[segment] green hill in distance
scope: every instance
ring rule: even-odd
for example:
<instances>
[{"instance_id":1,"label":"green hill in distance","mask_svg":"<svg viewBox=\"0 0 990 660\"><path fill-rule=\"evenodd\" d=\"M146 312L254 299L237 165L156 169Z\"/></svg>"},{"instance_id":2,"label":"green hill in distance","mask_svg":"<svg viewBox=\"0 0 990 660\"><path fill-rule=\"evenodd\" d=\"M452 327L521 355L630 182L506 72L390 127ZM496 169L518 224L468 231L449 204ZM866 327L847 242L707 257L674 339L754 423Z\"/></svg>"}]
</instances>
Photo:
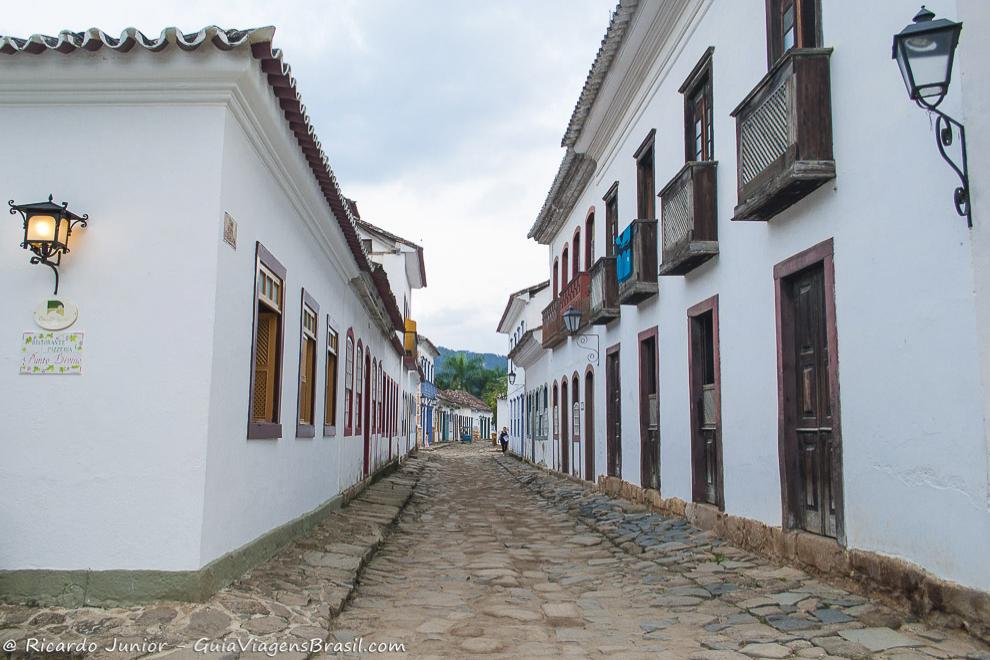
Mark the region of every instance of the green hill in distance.
<instances>
[{"instance_id":1,"label":"green hill in distance","mask_svg":"<svg viewBox=\"0 0 990 660\"><path fill-rule=\"evenodd\" d=\"M452 349L444 346L438 346L437 348L441 355L435 360L435 369L438 374L444 361L448 356L464 353L469 359L476 356L482 358L485 368L490 369L497 369L505 373L507 366L507 357L503 355L499 355L492 353L478 353L473 351Z\"/></svg>"}]
</instances>

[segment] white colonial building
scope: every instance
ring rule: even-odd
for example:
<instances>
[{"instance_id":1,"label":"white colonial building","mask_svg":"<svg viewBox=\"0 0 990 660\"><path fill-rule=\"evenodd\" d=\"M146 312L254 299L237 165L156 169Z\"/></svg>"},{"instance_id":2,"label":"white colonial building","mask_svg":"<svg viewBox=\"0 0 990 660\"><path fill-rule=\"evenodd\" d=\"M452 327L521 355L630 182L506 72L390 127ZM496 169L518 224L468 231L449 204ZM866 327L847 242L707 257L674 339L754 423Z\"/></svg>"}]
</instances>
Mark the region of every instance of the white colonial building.
<instances>
[{"instance_id":1,"label":"white colonial building","mask_svg":"<svg viewBox=\"0 0 990 660\"><path fill-rule=\"evenodd\" d=\"M436 413L437 391L435 383L435 361L441 355L436 346L426 337L420 334L418 338L418 365L421 378L418 412L418 438L422 444L429 445L436 441Z\"/></svg>"},{"instance_id":2,"label":"white colonial building","mask_svg":"<svg viewBox=\"0 0 990 660\"><path fill-rule=\"evenodd\" d=\"M851 573L868 573L880 558L901 561L936 607L954 607L932 593L949 585L977 590L985 603L990 581L984 550L990 543L990 455L987 432L990 391L990 257L987 173L989 6L974 0L935 0L927 6L939 16L964 21L953 82L941 108L969 128L974 230L956 213L951 194L960 181L937 153L934 118L910 101L890 49L892 39L918 10L912 2L857 3L839 0L620 0L563 137L564 159L529 236L547 247L550 300L511 350L517 376L525 363L523 435L536 441L512 449L566 473L639 487L649 497L722 531L766 529L767 538L797 538L842 558ZM524 316L518 293L512 295L498 330L515 338ZM546 458L528 447L550 444Z\"/></svg>"},{"instance_id":3,"label":"white colonial building","mask_svg":"<svg viewBox=\"0 0 990 660\"><path fill-rule=\"evenodd\" d=\"M549 280L511 294L498 326L498 332L508 335L508 350L506 412L505 417L499 414L499 434L502 427L507 427L509 432L509 446L512 451L537 462L546 462L544 453L548 448L544 442L537 447L531 424L538 425L543 420L529 419L527 415L527 368L539 360L543 353L541 342L541 311L550 300ZM541 383L545 380L545 374L538 374L537 381Z\"/></svg>"},{"instance_id":4,"label":"white colonial building","mask_svg":"<svg viewBox=\"0 0 990 660\"><path fill-rule=\"evenodd\" d=\"M4 598L101 604L160 598L201 598L270 554L411 446L400 429L401 403L413 391L400 338L406 329L392 278L406 272L400 292L425 284L420 250L416 267L377 266L363 250L355 219L313 131L288 66L272 47L273 27L238 32L211 28L189 35L169 29L153 39L131 29L116 38L96 30L23 40L0 36L0 124L10 156L0 163L2 197L20 204L53 197L77 214L88 213L88 226L74 226L60 269L59 299L53 296L52 270L28 263L32 253L44 253L47 216L33 217L26 241L20 215L7 219L0 234L0 274L7 287L8 312L0 317L0 391L4 423L0 478L9 493L0 518L0 593ZM32 315L36 309L61 311L64 320Z\"/></svg>"}]
</instances>

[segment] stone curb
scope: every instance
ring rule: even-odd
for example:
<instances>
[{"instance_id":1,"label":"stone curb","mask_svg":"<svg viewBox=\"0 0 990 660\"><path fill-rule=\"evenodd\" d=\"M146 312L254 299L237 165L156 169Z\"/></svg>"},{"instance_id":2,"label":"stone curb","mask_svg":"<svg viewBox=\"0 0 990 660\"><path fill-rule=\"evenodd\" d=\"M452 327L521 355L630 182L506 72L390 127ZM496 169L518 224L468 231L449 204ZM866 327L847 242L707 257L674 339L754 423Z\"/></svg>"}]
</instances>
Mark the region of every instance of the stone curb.
<instances>
[{"instance_id":1,"label":"stone curb","mask_svg":"<svg viewBox=\"0 0 990 660\"><path fill-rule=\"evenodd\" d=\"M597 485L540 465L509 451L520 464L560 481L568 481L585 490L625 501L644 510L680 518L715 537L768 560L789 565L830 581L860 595L878 600L895 609L907 612L937 625L961 629L985 642L990 642L990 594L944 580L909 562L868 551L844 548L833 540L802 532L784 530L750 519L725 513L712 506L686 502L677 498L661 498L657 491L640 487L613 477L600 477ZM529 488L532 480L523 481L505 465L501 466ZM629 543L617 544L627 552L636 553ZM566 505L571 512L579 508L568 501ZM594 522L583 521L601 534Z\"/></svg>"}]
</instances>

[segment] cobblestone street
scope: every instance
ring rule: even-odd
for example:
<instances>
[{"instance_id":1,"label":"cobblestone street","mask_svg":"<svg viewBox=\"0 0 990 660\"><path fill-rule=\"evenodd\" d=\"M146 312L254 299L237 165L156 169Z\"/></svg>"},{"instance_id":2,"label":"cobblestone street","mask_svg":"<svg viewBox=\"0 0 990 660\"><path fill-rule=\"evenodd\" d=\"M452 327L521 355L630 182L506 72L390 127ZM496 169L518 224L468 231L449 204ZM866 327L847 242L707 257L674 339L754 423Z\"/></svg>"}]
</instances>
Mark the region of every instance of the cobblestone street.
<instances>
[{"instance_id":1,"label":"cobblestone street","mask_svg":"<svg viewBox=\"0 0 990 660\"><path fill-rule=\"evenodd\" d=\"M990 658L987 648L962 632L932 627L867 599L817 581L799 570L772 565L685 523L597 493L586 486L551 476L487 446L455 445L421 453L394 474L375 483L350 504L275 556L202 604L160 603L143 607L66 609L0 605L0 642L17 641L19 658L30 637L62 642L91 641L100 648L89 656L115 658L157 657L244 660L272 656L294 660L320 655L298 649L275 652L277 643L317 640L403 643L409 657L610 657L715 660L758 658ZM118 644L160 643L165 650L105 651L116 639ZM243 652L237 644L251 641L270 645ZM28 653L33 656L82 654Z\"/></svg>"},{"instance_id":2,"label":"cobblestone street","mask_svg":"<svg viewBox=\"0 0 990 660\"><path fill-rule=\"evenodd\" d=\"M342 642L357 637L373 640L403 641L416 657L490 655L515 658L569 656L726 660L755 658L909 658L990 657L984 647L957 631L936 630L865 599L821 583L798 570L770 565L750 554L722 544L678 519L665 518L592 492L577 484L550 476L486 447L448 447L432 453L409 507L400 519L399 530L368 565L354 598L333 625L333 635ZM599 532L585 524L594 520Z\"/></svg>"}]
</instances>

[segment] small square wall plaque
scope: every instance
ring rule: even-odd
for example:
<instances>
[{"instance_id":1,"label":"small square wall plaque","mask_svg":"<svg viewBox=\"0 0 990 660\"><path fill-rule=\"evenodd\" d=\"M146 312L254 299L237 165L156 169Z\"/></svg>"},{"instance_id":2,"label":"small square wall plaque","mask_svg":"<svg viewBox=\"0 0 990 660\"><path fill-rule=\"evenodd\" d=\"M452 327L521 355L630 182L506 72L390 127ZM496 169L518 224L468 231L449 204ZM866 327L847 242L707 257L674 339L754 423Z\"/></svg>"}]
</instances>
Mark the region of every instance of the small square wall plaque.
<instances>
[{"instance_id":1,"label":"small square wall plaque","mask_svg":"<svg viewBox=\"0 0 990 660\"><path fill-rule=\"evenodd\" d=\"M237 237L237 224L235 219L230 214L225 212L224 216L223 237L224 241L234 249L236 249Z\"/></svg>"},{"instance_id":2,"label":"small square wall plaque","mask_svg":"<svg viewBox=\"0 0 990 660\"><path fill-rule=\"evenodd\" d=\"M84 332L24 332L22 338L20 375L78 375L82 373L82 361Z\"/></svg>"}]
</instances>

